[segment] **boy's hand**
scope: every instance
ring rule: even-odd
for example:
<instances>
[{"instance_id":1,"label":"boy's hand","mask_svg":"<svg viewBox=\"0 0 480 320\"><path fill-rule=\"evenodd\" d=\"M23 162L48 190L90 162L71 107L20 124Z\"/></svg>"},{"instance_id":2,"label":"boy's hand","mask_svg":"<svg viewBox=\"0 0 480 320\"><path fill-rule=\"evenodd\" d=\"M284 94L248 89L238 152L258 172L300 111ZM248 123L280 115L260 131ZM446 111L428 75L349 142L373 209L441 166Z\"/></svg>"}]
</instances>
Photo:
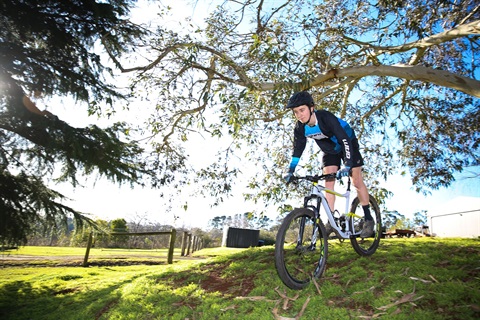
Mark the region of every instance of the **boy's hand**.
<instances>
[{"instance_id":1,"label":"boy's hand","mask_svg":"<svg viewBox=\"0 0 480 320\"><path fill-rule=\"evenodd\" d=\"M337 170L336 178L339 179L343 177L345 177L349 175L350 175L351 168L347 166L343 168L338 171Z\"/></svg>"},{"instance_id":2,"label":"boy's hand","mask_svg":"<svg viewBox=\"0 0 480 320\"><path fill-rule=\"evenodd\" d=\"M293 174L294 173L290 172L283 178L285 179L287 184L291 183L292 182Z\"/></svg>"}]
</instances>

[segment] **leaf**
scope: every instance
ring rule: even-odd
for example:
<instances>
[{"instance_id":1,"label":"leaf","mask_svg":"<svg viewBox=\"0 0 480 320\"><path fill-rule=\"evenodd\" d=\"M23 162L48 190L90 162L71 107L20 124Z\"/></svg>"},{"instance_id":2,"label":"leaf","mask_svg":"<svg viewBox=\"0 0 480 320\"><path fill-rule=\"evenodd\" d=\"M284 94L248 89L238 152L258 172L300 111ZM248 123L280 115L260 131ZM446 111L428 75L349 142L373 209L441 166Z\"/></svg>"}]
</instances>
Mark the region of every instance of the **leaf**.
<instances>
[{"instance_id":1,"label":"leaf","mask_svg":"<svg viewBox=\"0 0 480 320\"><path fill-rule=\"evenodd\" d=\"M381 307L376 308L379 310L385 311L392 307L405 303L410 302L412 302L420 299L424 297L422 296L418 297L417 298L415 293L411 293L404 295L402 298L395 302Z\"/></svg>"},{"instance_id":2,"label":"leaf","mask_svg":"<svg viewBox=\"0 0 480 320\"><path fill-rule=\"evenodd\" d=\"M367 290L354 292L353 294L360 294L366 292L371 291L375 289L375 286L373 286L368 289Z\"/></svg>"},{"instance_id":3,"label":"leaf","mask_svg":"<svg viewBox=\"0 0 480 320\"><path fill-rule=\"evenodd\" d=\"M221 309L220 310L224 312L229 310L233 310L237 308L239 306L235 305L231 305L225 308Z\"/></svg>"},{"instance_id":4,"label":"leaf","mask_svg":"<svg viewBox=\"0 0 480 320\"><path fill-rule=\"evenodd\" d=\"M432 281L422 279L415 277L411 277L409 278L415 281L419 281L425 283L432 283Z\"/></svg>"},{"instance_id":5,"label":"leaf","mask_svg":"<svg viewBox=\"0 0 480 320\"><path fill-rule=\"evenodd\" d=\"M238 296L240 297L235 297L235 299L243 300L256 301L260 301L275 302L279 300L274 300L268 299L264 296L248 296L246 297L242 296Z\"/></svg>"}]
</instances>

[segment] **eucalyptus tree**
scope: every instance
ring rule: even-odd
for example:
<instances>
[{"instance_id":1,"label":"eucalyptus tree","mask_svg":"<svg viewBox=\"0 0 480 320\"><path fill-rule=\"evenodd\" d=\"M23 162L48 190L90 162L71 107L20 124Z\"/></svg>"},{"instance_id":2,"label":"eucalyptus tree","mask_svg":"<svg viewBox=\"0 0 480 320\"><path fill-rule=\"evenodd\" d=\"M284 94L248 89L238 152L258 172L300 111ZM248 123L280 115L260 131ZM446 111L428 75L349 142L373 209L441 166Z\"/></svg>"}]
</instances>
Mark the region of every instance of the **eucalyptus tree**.
<instances>
[{"instance_id":1,"label":"eucalyptus tree","mask_svg":"<svg viewBox=\"0 0 480 320\"><path fill-rule=\"evenodd\" d=\"M121 71L137 75L132 88L152 99L156 98L157 107L148 124L155 136L156 151L183 156L182 143L197 134L232 140L210 167L198 170L198 181L208 180L208 191L217 196L229 191L240 171L230 159L235 155L255 165L258 170L250 176L248 198L278 202L293 194L286 191L281 178L283 169L289 160L291 147L292 116L283 109L293 91L308 90L313 94L318 106L329 110L353 123L358 133L366 160L370 186L382 198L390 193L378 187L378 181L399 170L404 174L409 173L417 190L425 192L452 183L455 174L465 167L478 164L480 109L479 53L480 7L477 1L414 0L402 1L325 0L321 1L291 0L277 1L249 0L245 1L207 1L208 8L215 8L200 25L188 19L175 28L160 23L150 39L143 38L143 62L116 58L114 54L109 55ZM167 11L162 11L157 21L171 21ZM203 1L195 1L196 9L192 17L201 12Z\"/></svg>"}]
</instances>

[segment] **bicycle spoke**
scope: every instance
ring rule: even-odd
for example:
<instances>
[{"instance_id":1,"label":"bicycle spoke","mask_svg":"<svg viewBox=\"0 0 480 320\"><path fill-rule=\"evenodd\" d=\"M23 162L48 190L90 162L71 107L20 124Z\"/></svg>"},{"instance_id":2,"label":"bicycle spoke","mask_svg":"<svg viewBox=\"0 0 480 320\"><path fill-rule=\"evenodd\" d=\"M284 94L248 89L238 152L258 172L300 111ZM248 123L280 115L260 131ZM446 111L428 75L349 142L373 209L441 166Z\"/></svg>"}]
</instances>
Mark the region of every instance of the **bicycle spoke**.
<instances>
[{"instance_id":1,"label":"bicycle spoke","mask_svg":"<svg viewBox=\"0 0 480 320\"><path fill-rule=\"evenodd\" d=\"M350 214L348 215L350 228L354 232L354 236L351 239L351 243L356 252L360 255L365 256L371 255L375 252L379 245L381 234L381 217L379 208L374 198L370 196L370 207L372 216L374 220L374 225L373 234L367 237L361 237L360 235L364 226L363 210L357 198L353 201Z\"/></svg>"},{"instance_id":2,"label":"bicycle spoke","mask_svg":"<svg viewBox=\"0 0 480 320\"><path fill-rule=\"evenodd\" d=\"M285 219L280 228L277 238L275 253L276 265L279 276L286 285L294 289L300 289L307 285L310 281L312 274L316 277L320 277L326 267L327 247L326 238L319 229L318 225L314 223L313 212L307 209L294 209Z\"/></svg>"}]
</instances>

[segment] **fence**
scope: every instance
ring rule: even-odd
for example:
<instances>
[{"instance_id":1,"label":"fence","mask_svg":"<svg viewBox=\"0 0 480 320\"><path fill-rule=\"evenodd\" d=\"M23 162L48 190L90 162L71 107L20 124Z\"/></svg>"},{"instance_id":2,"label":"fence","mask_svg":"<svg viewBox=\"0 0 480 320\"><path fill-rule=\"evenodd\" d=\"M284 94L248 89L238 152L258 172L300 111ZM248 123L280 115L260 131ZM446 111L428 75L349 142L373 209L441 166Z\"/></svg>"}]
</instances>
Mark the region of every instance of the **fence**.
<instances>
[{"instance_id":1,"label":"fence","mask_svg":"<svg viewBox=\"0 0 480 320\"><path fill-rule=\"evenodd\" d=\"M110 235L117 236L131 236L154 235L170 235L170 239L167 260L168 264L173 264L173 257L176 238L176 229L172 229L171 231L155 232L111 232ZM182 247L181 256L189 255L191 249L191 253L200 249L201 249L203 244L201 238L197 236L192 236L192 234L184 231L182 241ZM90 250L93 242L93 232L91 232L89 236L83 265L83 267L87 267Z\"/></svg>"},{"instance_id":2,"label":"fence","mask_svg":"<svg viewBox=\"0 0 480 320\"><path fill-rule=\"evenodd\" d=\"M200 237L196 236L194 236L190 233L184 231L183 235L182 242L181 256L188 256L189 254L199 250L203 247L203 243ZM186 250L186 255L185 253Z\"/></svg>"}]
</instances>

